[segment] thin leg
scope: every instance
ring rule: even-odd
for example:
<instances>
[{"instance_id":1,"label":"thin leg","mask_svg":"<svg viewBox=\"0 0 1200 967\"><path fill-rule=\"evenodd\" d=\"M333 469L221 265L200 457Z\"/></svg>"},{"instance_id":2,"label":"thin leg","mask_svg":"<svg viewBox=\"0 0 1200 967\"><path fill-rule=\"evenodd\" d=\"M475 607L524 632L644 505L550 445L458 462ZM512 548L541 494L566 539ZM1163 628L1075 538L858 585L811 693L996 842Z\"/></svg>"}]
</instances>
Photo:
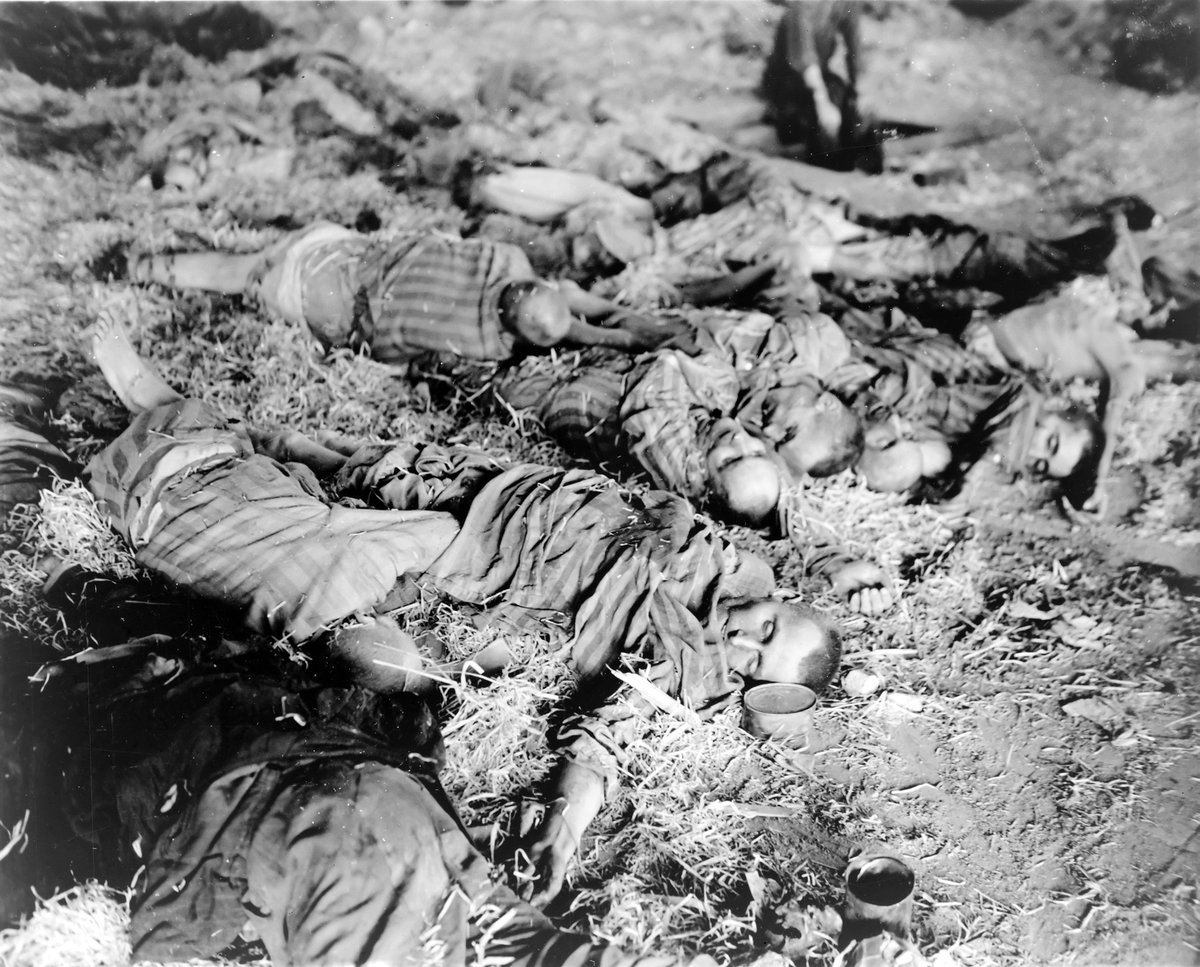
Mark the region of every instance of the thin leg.
<instances>
[{"instance_id":1,"label":"thin leg","mask_svg":"<svg viewBox=\"0 0 1200 967\"><path fill-rule=\"evenodd\" d=\"M261 258L261 252L242 255L218 252L169 254L150 255L138 260L131 273L135 281L156 283L176 289L194 289L231 294L245 292L251 274Z\"/></svg>"},{"instance_id":2,"label":"thin leg","mask_svg":"<svg viewBox=\"0 0 1200 967\"><path fill-rule=\"evenodd\" d=\"M137 413L184 398L167 384L157 371L137 353L130 340L125 321L134 318L137 312L137 303L127 293L124 298L113 300L100 311L98 319L88 331L91 354L112 389L130 411Z\"/></svg>"},{"instance_id":3,"label":"thin leg","mask_svg":"<svg viewBox=\"0 0 1200 967\"><path fill-rule=\"evenodd\" d=\"M1200 379L1200 346L1190 344L1142 339L1133 345L1133 354L1140 362L1148 378L1152 380L1168 380L1183 381Z\"/></svg>"},{"instance_id":4,"label":"thin leg","mask_svg":"<svg viewBox=\"0 0 1200 967\"><path fill-rule=\"evenodd\" d=\"M752 264L734 273L715 279L681 285L679 289L683 298L692 305L699 307L722 304L764 285L775 271L775 265L768 260L760 263Z\"/></svg>"}]
</instances>

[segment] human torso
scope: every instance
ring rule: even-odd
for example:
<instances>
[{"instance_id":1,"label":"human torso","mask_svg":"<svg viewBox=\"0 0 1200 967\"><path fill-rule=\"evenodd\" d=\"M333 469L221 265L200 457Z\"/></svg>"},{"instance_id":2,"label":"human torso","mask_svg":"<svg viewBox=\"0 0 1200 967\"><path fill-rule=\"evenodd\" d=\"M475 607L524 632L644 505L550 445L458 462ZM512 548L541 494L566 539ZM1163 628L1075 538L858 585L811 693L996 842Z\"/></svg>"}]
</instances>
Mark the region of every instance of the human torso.
<instances>
[{"instance_id":1,"label":"human torso","mask_svg":"<svg viewBox=\"0 0 1200 967\"><path fill-rule=\"evenodd\" d=\"M376 244L365 255L361 275L370 311L370 321L363 321L364 339L377 359L394 362L428 350L481 360L498 360L511 356L516 341L501 324L499 308L500 292L508 282L534 278L526 256L514 246L482 239L458 239L432 231Z\"/></svg>"},{"instance_id":2,"label":"human torso","mask_svg":"<svg viewBox=\"0 0 1200 967\"><path fill-rule=\"evenodd\" d=\"M1119 338L1133 342L1137 336L1117 320L1118 299L1107 279L1100 277L1080 277L1048 300L1020 308L986 325L997 349L1013 367L1055 381L1066 381L1074 378L1099 379L1105 375L1094 355L1087 350L1098 331L1108 329Z\"/></svg>"}]
</instances>

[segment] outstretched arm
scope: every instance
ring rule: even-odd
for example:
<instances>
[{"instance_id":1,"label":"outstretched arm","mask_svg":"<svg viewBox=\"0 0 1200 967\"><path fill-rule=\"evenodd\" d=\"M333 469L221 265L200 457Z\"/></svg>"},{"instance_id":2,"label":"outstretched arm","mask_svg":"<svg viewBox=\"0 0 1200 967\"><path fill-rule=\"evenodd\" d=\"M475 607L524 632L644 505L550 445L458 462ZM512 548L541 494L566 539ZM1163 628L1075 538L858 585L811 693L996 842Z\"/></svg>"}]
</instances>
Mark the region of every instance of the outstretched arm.
<instances>
[{"instance_id":1,"label":"outstretched arm","mask_svg":"<svg viewBox=\"0 0 1200 967\"><path fill-rule=\"evenodd\" d=\"M895 596L891 581L886 572L877 563L855 557L837 543L828 525L814 519L803 505L803 496L789 490L780 501L778 526L802 554L808 573L827 577L835 593L844 600L853 611L870 616L883 613L893 605Z\"/></svg>"},{"instance_id":2,"label":"outstretched arm","mask_svg":"<svg viewBox=\"0 0 1200 967\"><path fill-rule=\"evenodd\" d=\"M777 269L774 260L768 259L747 266L731 274L714 279L680 285L679 290L682 298L693 306L700 307L725 304L749 291L753 291L765 285Z\"/></svg>"},{"instance_id":3,"label":"outstretched arm","mask_svg":"<svg viewBox=\"0 0 1200 967\"><path fill-rule=\"evenodd\" d=\"M320 477L337 473L347 462L348 455L317 442L296 431L288 430L270 434L252 428L250 432L256 450L282 463L298 463L308 467Z\"/></svg>"},{"instance_id":4,"label":"outstretched arm","mask_svg":"<svg viewBox=\"0 0 1200 967\"><path fill-rule=\"evenodd\" d=\"M572 313L583 318L573 320L566 339L581 345L605 346L632 351L654 348L682 331L679 322L634 312L586 291L573 281L561 280L555 285L566 298Z\"/></svg>"},{"instance_id":5,"label":"outstretched arm","mask_svg":"<svg viewBox=\"0 0 1200 967\"><path fill-rule=\"evenodd\" d=\"M656 706L627 684L621 687L605 702L596 708L569 715L558 732L557 740L561 747L561 758L551 791L553 799L526 844L530 885L526 891L534 902L547 903L561 890L567 868L579 849L584 834L620 783L625 749L642 734Z\"/></svg>"}]
</instances>

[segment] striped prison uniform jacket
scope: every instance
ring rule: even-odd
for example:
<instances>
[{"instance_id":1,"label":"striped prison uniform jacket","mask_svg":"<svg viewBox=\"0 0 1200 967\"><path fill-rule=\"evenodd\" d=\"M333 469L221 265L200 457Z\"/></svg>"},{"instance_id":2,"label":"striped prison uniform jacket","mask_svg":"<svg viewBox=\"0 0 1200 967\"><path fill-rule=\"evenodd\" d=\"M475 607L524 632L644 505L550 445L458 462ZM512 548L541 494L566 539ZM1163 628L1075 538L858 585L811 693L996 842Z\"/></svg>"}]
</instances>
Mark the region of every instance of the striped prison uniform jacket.
<instances>
[{"instance_id":1,"label":"striped prison uniform jacket","mask_svg":"<svg viewBox=\"0 0 1200 967\"><path fill-rule=\"evenodd\" d=\"M737 374L724 360L710 354L693 355L676 349L661 349L635 360L615 351L583 352L571 360L554 362L541 358L525 360L503 377L498 392L511 406L532 409L550 436L572 454L596 464L642 468L655 486L691 499L702 499L708 491L708 470L703 442L706 429L713 420L732 413L738 394Z\"/></svg>"},{"instance_id":2,"label":"striped prison uniform jacket","mask_svg":"<svg viewBox=\"0 0 1200 967\"><path fill-rule=\"evenodd\" d=\"M481 238L463 239L430 230L372 239L321 222L297 233L267 251L252 277L251 288L266 303L289 317L305 323L325 346L367 345L375 357L386 362L404 361L422 352L446 353L474 360L499 360L511 357L517 340L502 325L499 310L500 295L508 283L536 278L526 256L518 247ZM278 284L269 287L264 280L278 276ZM283 270L271 275L273 265Z\"/></svg>"},{"instance_id":3,"label":"striped prison uniform jacket","mask_svg":"<svg viewBox=\"0 0 1200 967\"><path fill-rule=\"evenodd\" d=\"M591 350L569 357L524 359L501 378L498 393L512 406L532 410L551 437L572 454L590 462L615 469L639 467L656 487L699 501L708 494L707 431L715 420L726 415L741 420L751 432L762 433L761 412L768 390L797 373L807 373L808 362L822 375L834 373L849 360L849 343L833 321L820 313L777 321L763 313L707 312L691 338L634 360L612 350ZM823 574L854 558L846 550L834 529L813 515L803 492L803 481L786 484L774 529L792 541L810 574Z\"/></svg>"},{"instance_id":4,"label":"striped prison uniform jacket","mask_svg":"<svg viewBox=\"0 0 1200 967\"><path fill-rule=\"evenodd\" d=\"M766 596L776 587L769 567L759 558L737 551L682 497L660 491L636 494L621 490L613 479L584 471L520 464L502 470L488 454L460 447L391 448L381 445L362 448L339 473L333 485L339 493L400 510L452 508L463 519L460 534L417 580L419 584L454 600L487 609L491 621L520 633L561 627L569 638L572 664L584 679L594 678L610 667L628 664L668 694L706 715L725 705L741 686L726 658L714 609L723 598ZM636 698L626 687L603 706L603 712L584 714L565 730L574 756L595 762L602 773L615 782L615 765L603 750L613 748L612 723L625 717L619 706Z\"/></svg>"}]
</instances>

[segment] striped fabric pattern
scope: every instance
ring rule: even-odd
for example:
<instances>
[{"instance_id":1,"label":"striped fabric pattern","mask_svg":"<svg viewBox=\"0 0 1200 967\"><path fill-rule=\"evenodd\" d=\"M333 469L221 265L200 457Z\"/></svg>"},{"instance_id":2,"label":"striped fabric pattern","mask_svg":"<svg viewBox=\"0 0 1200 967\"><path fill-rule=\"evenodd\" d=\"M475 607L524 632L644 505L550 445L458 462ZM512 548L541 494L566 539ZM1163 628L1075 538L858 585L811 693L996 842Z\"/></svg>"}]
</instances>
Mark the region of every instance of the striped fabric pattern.
<instances>
[{"instance_id":1,"label":"striped fabric pattern","mask_svg":"<svg viewBox=\"0 0 1200 967\"><path fill-rule=\"evenodd\" d=\"M626 353L603 349L592 349L553 360L542 356L531 356L511 367L498 379L496 393L510 406L531 411L542 424L547 434L572 455L597 463L620 463L627 455L620 423L620 408L634 360Z\"/></svg>"},{"instance_id":2,"label":"striped fabric pattern","mask_svg":"<svg viewBox=\"0 0 1200 967\"><path fill-rule=\"evenodd\" d=\"M655 486L695 499L703 496L708 488L707 454L702 442L704 432L715 418L731 414L737 401L739 389L738 373L722 356L712 353L691 354L671 349L659 351L646 359L632 376L621 409L622 426L630 453L647 472Z\"/></svg>"},{"instance_id":3,"label":"striped fabric pattern","mask_svg":"<svg viewBox=\"0 0 1200 967\"><path fill-rule=\"evenodd\" d=\"M200 401L186 400L148 411L89 465L90 485L118 532L133 540L138 562L199 596L223 603L240 612L249 628L304 640L350 615L379 603L407 570L419 570L436 557L458 530L448 514L414 512L408 514L330 506L310 493L303 483L272 459L252 453L246 432ZM172 456L195 445L197 439L222 443L233 453L214 466L187 464L168 476L158 471L174 464Z\"/></svg>"},{"instance_id":4,"label":"striped fabric pattern","mask_svg":"<svg viewBox=\"0 0 1200 967\"><path fill-rule=\"evenodd\" d=\"M711 664L687 657L703 648L718 600L728 596L766 596L775 586L768 566L726 544L684 498L656 490L643 495L625 493L609 478L583 471L524 464L497 471L493 462L486 467L494 474L485 481L478 471L490 457L462 447L425 447L426 467L437 450L464 456L439 462L451 475L443 481L424 480L431 491L458 493L453 477L465 473L479 486L455 539L420 578L422 583L458 601L486 608L516 630L535 630L545 621L572 626L572 657L584 676L594 675L623 655L636 655L661 666L658 684L672 695L686 695L698 708L733 689L723 672L715 681ZM388 487L388 478L364 464L351 482L364 486L356 495L407 511L411 505L396 502L413 491ZM377 454L377 461L391 461L389 454ZM427 506L439 510L436 499Z\"/></svg>"},{"instance_id":5,"label":"striped fabric pattern","mask_svg":"<svg viewBox=\"0 0 1200 967\"><path fill-rule=\"evenodd\" d=\"M775 590L774 576L765 562L726 543L684 498L661 492L638 495L623 493L611 479L585 472L522 464L499 472L488 455L462 448L425 447L361 453L356 466L340 479L346 492L402 510L415 506L441 508L438 495L452 494L458 508L464 478L478 490L465 514L460 534L419 579L428 589L486 609L492 622L518 632L544 632L557 626L570 635L573 664L584 678L598 676L607 666L630 666L671 696L706 716L726 705L741 685L727 658L714 609L723 598L763 597ZM620 750L636 733L642 700L624 685L602 707L571 715L557 735L566 756L597 771L609 789L618 782Z\"/></svg>"},{"instance_id":6,"label":"striped fabric pattern","mask_svg":"<svg viewBox=\"0 0 1200 967\"><path fill-rule=\"evenodd\" d=\"M548 434L568 451L596 463L634 464L644 469L656 487L693 499L706 495L708 474L702 437L714 418L730 413L738 395L738 377L732 366L718 353L662 349L633 361L623 354L584 354L569 367L548 367L538 363L523 363L504 378L499 393L510 405L530 408L541 420Z\"/></svg>"},{"instance_id":7,"label":"striped fabric pattern","mask_svg":"<svg viewBox=\"0 0 1200 967\"><path fill-rule=\"evenodd\" d=\"M510 282L536 278L526 256L518 247L481 238L460 239L432 231L391 240L365 256L362 277L368 298L371 319L362 321L364 339L377 359L390 362L405 359L424 351L445 352L475 360L499 360L512 356L515 338L502 327L499 314L499 300L502 289Z\"/></svg>"},{"instance_id":8,"label":"striped fabric pattern","mask_svg":"<svg viewBox=\"0 0 1200 967\"><path fill-rule=\"evenodd\" d=\"M976 435L987 436L999 428L1008 425L1017 411L1023 407L1023 381L1015 378L999 383L966 383L936 388L918 406L912 408L903 415L919 426L934 431L951 443L966 440Z\"/></svg>"}]
</instances>

